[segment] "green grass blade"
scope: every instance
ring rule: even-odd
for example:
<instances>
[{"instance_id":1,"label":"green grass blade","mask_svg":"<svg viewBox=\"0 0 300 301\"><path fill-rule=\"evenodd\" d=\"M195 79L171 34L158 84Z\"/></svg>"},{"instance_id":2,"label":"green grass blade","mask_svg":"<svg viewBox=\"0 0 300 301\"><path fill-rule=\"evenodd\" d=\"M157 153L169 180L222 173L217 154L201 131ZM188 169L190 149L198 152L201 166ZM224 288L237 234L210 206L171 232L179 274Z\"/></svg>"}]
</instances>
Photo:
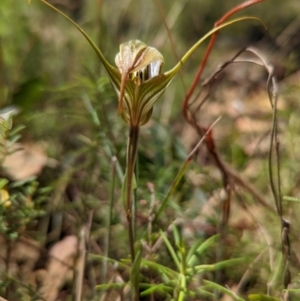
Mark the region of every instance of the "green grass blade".
<instances>
[{"instance_id":1,"label":"green grass blade","mask_svg":"<svg viewBox=\"0 0 300 301\"><path fill-rule=\"evenodd\" d=\"M187 266L190 267L194 266L195 263L197 259L197 256L201 255L203 252L214 244L216 243L216 242L220 237L220 235L218 234L209 238L203 242L201 241L203 240L198 240L192 247L189 251L187 255Z\"/></svg>"},{"instance_id":2,"label":"green grass blade","mask_svg":"<svg viewBox=\"0 0 300 301\"><path fill-rule=\"evenodd\" d=\"M248 297L250 301L280 301L280 299L273 297L265 295L259 294L250 294Z\"/></svg>"},{"instance_id":3,"label":"green grass blade","mask_svg":"<svg viewBox=\"0 0 300 301\"><path fill-rule=\"evenodd\" d=\"M201 272L214 271L230 267L231 266L235 266L237 265L245 262L245 259L243 258L234 258L232 259L225 260L214 264L200 265L195 266L188 269L187 268L187 273L191 274L195 274Z\"/></svg>"},{"instance_id":4,"label":"green grass blade","mask_svg":"<svg viewBox=\"0 0 300 301\"><path fill-rule=\"evenodd\" d=\"M98 290L108 291L111 290L116 290L124 288L127 284L128 283L106 283L104 284L96 285L95 289L96 288Z\"/></svg>"},{"instance_id":5,"label":"green grass blade","mask_svg":"<svg viewBox=\"0 0 300 301\"><path fill-rule=\"evenodd\" d=\"M165 266L160 264L146 259L142 259L141 264L142 267L146 267L151 268L155 270L160 274L165 274L168 278L177 279L178 279L179 275L179 273Z\"/></svg>"},{"instance_id":6,"label":"green grass blade","mask_svg":"<svg viewBox=\"0 0 300 301\"><path fill-rule=\"evenodd\" d=\"M180 169L175 178L167 194L161 204L161 205L156 214L153 221L153 225L156 222L164 210L167 205L169 200L171 196L174 192L180 181L185 173L186 170L189 164L189 161L186 161Z\"/></svg>"},{"instance_id":7,"label":"green grass blade","mask_svg":"<svg viewBox=\"0 0 300 301\"><path fill-rule=\"evenodd\" d=\"M144 283L146 284L141 283L140 286L141 288L146 287L148 288L141 292L140 296L143 297L147 296L154 293L166 294L171 293L173 292L174 288L166 285L162 283L156 284L152 284Z\"/></svg>"},{"instance_id":8,"label":"green grass blade","mask_svg":"<svg viewBox=\"0 0 300 301\"><path fill-rule=\"evenodd\" d=\"M231 290L224 287L216 283L206 280L204 280L205 288L207 288L217 290L221 292L230 296L233 300L240 301L245 301L244 299L238 296L232 291Z\"/></svg>"},{"instance_id":9,"label":"green grass blade","mask_svg":"<svg viewBox=\"0 0 300 301\"><path fill-rule=\"evenodd\" d=\"M181 271L181 265L175 251L170 242L163 231L160 230L160 235L161 235L164 242L166 246L169 251L174 262L175 263L178 270L179 271Z\"/></svg>"},{"instance_id":10,"label":"green grass blade","mask_svg":"<svg viewBox=\"0 0 300 301\"><path fill-rule=\"evenodd\" d=\"M142 257L142 247L141 243L136 243L138 244L136 248L136 255L133 263L132 266L130 274L130 282L135 292L138 292L139 290L140 269Z\"/></svg>"}]
</instances>

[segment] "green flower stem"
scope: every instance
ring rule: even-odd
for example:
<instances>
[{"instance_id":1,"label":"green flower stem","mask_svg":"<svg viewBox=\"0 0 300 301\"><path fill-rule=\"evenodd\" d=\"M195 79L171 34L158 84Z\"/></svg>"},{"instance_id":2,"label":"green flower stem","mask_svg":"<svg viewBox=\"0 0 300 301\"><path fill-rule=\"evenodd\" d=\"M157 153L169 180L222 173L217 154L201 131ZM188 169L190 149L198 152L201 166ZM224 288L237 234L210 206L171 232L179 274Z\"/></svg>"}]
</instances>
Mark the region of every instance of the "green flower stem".
<instances>
[{"instance_id":1,"label":"green flower stem","mask_svg":"<svg viewBox=\"0 0 300 301\"><path fill-rule=\"evenodd\" d=\"M134 228L136 216L136 207L132 201L133 182L135 166L137 154L139 134L141 128L137 126L130 126L129 128L128 143L127 148L126 171L126 213L128 225L128 230L130 249L131 257L131 261L134 262L135 256L134 244L135 240L135 230Z\"/></svg>"}]
</instances>

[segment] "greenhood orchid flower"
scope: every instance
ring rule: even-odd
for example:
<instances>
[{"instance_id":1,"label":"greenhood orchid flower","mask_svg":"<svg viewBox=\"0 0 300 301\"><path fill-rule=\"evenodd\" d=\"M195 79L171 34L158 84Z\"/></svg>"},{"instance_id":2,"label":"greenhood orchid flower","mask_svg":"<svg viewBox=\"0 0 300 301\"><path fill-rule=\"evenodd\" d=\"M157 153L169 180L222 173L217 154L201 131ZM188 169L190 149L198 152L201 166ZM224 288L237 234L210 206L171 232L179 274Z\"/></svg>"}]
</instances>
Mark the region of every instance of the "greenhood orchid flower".
<instances>
[{"instance_id":1,"label":"greenhood orchid flower","mask_svg":"<svg viewBox=\"0 0 300 301\"><path fill-rule=\"evenodd\" d=\"M116 55L115 62L121 75L121 82L120 86L113 84L114 89L119 97L119 112L127 123L133 126L140 126L148 122L151 116L153 106L156 101L165 90L166 85L161 88L161 91L153 93L147 88L152 86L152 82L155 82L157 77L162 78L161 71L164 63L164 59L160 52L154 48L150 47L138 40L134 40L120 45L120 52Z\"/></svg>"},{"instance_id":2,"label":"greenhood orchid flower","mask_svg":"<svg viewBox=\"0 0 300 301\"><path fill-rule=\"evenodd\" d=\"M154 48L149 46L138 40L133 40L120 45L120 51L116 56L115 61L117 68L113 66L107 61L99 48L79 26L67 16L63 13L44 0L39 0L62 15L72 23L84 36L96 52L100 60L106 69L113 87L119 99L118 112L130 127L139 127L148 122L152 114L153 107L156 102L164 92L166 88L188 58L198 47L202 42L214 33L223 28L233 23L248 19L257 20L261 20L254 17L243 17L234 19L219 26L210 31L205 35L195 44L191 47L174 68L166 72L162 73L162 68L164 64L164 59L160 52Z\"/></svg>"},{"instance_id":3,"label":"greenhood orchid flower","mask_svg":"<svg viewBox=\"0 0 300 301\"><path fill-rule=\"evenodd\" d=\"M164 59L160 52L154 48L149 46L138 40L133 40L120 45L120 52L116 55L115 62L118 68L117 70L106 62L104 65L109 75L113 87L119 98L118 112L129 125L135 127L139 127L148 122L151 116L153 107L155 103L163 93L173 77L166 77L166 75L161 73L164 62Z\"/></svg>"}]
</instances>

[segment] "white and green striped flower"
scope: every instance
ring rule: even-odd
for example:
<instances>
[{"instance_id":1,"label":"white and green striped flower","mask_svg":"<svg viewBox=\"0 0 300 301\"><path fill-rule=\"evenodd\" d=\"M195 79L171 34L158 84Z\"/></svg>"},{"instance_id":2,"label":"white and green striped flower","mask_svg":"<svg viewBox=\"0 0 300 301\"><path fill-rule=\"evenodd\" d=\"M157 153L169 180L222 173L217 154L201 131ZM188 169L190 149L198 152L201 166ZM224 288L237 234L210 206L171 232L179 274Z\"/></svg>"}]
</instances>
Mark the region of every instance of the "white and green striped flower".
<instances>
[{"instance_id":1,"label":"white and green striped flower","mask_svg":"<svg viewBox=\"0 0 300 301\"><path fill-rule=\"evenodd\" d=\"M167 79L165 75L161 73L162 67L164 63L164 59L160 52L156 49L148 46L139 40L134 40L120 45L120 51L116 56L115 61L121 76L121 82L112 77L112 84L119 98L119 112L127 123L133 126L140 126L144 124L150 119L153 107L154 104L163 93L170 80Z\"/></svg>"}]
</instances>

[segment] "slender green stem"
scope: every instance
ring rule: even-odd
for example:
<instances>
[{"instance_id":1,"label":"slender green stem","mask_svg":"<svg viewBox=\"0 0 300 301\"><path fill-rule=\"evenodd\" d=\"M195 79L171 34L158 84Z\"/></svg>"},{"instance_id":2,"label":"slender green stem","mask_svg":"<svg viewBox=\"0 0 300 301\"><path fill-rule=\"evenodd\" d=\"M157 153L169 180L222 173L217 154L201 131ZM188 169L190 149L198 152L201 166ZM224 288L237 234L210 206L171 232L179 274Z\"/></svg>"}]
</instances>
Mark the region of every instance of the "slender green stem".
<instances>
[{"instance_id":1,"label":"slender green stem","mask_svg":"<svg viewBox=\"0 0 300 301\"><path fill-rule=\"evenodd\" d=\"M134 222L136 218L136 209L133 205L132 198L133 182L134 172L137 154L138 145L138 141L140 128L137 126L130 126L129 131L127 150L126 175L126 211L128 226L128 232L130 248L131 258L132 262L134 261L135 257L134 245L135 239L135 235Z\"/></svg>"},{"instance_id":2,"label":"slender green stem","mask_svg":"<svg viewBox=\"0 0 300 301\"><path fill-rule=\"evenodd\" d=\"M113 209L114 201L115 186L116 172L116 164L117 160L115 156L113 156L111 162L111 186L109 204L109 209L106 228L107 228L107 233L105 241L104 250L104 254L105 260L103 261L102 276L102 282L106 284L107 270L107 265L109 254L109 249L110 245L109 244L111 236L111 225Z\"/></svg>"}]
</instances>

